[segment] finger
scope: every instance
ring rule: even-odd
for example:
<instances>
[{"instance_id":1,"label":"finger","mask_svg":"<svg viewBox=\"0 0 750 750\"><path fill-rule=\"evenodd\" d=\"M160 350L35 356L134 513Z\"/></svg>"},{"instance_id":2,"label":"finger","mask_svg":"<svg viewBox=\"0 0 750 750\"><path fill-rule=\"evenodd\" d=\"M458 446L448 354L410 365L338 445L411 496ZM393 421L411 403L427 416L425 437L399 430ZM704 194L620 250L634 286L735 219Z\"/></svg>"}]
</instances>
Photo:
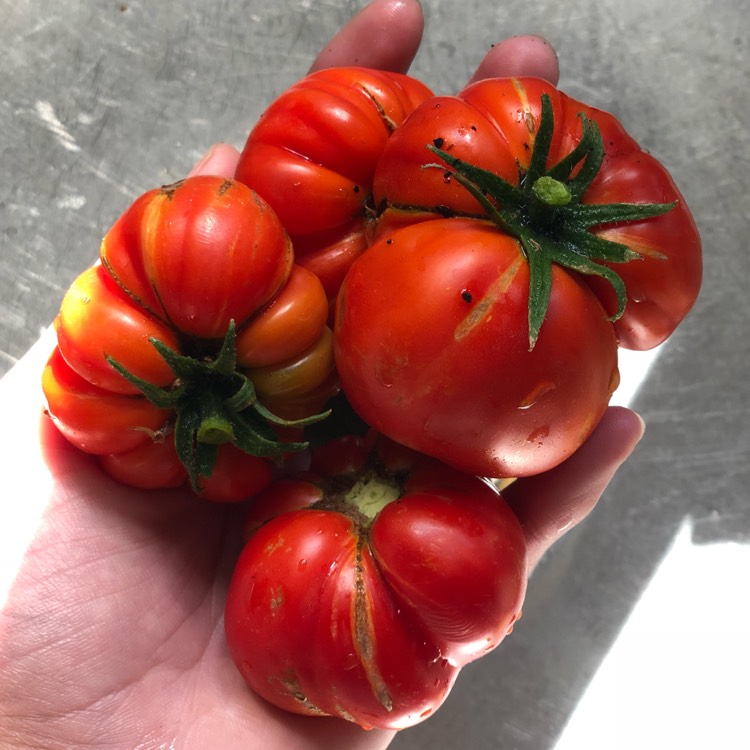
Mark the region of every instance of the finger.
<instances>
[{"instance_id":1,"label":"finger","mask_svg":"<svg viewBox=\"0 0 750 750\"><path fill-rule=\"evenodd\" d=\"M635 412L623 407L610 407L593 433L580 449L560 466L543 474L519 480L504 491L504 496L520 520L527 538L530 566L532 569L544 553L553 543L587 516L594 507L617 470L633 451L644 432L644 422Z\"/></svg>"},{"instance_id":2,"label":"finger","mask_svg":"<svg viewBox=\"0 0 750 750\"><path fill-rule=\"evenodd\" d=\"M230 178L234 176L236 168L240 155L238 150L232 146L227 144L220 143L212 146L209 150L195 165L190 171L188 176L205 175L221 176Z\"/></svg>"},{"instance_id":3,"label":"finger","mask_svg":"<svg viewBox=\"0 0 750 750\"><path fill-rule=\"evenodd\" d=\"M419 0L374 0L348 22L324 48L311 66L310 72L330 67L356 65L405 73L413 60L421 42L424 26L424 18ZM238 150L227 144L216 144L192 168L188 176L205 175L234 176L239 157Z\"/></svg>"},{"instance_id":4,"label":"finger","mask_svg":"<svg viewBox=\"0 0 750 750\"><path fill-rule=\"evenodd\" d=\"M424 26L423 12L419 0L373 0L347 23L325 46L310 68L310 72L332 67L349 66L360 66L403 73L407 72L421 43Z\"/></svg>"},{"instance_id":5,"label":"finger","mask_svg":"<svg viewBox=\"0 0 750 750\"><path fill-rule=\"evenodd\" d=\"M556 52L548 41L538 36L519 36L507 39L493 46L479 65L469 83L489 78L523 76L543 78L557 86L559 79L559 65Z\"/></svg>"}]
</instances>

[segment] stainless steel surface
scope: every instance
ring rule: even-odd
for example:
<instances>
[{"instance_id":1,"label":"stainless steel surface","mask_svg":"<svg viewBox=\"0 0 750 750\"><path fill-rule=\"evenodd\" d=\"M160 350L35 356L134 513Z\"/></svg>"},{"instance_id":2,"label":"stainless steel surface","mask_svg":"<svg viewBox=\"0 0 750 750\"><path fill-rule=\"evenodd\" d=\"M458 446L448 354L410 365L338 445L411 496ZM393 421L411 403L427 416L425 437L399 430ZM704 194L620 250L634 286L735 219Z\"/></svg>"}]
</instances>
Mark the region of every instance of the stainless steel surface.
<instances>
[{"instance_id":1,"label":"stainless steel surface","mask_svg":"<svg viewBox=\"0 0 750 750\"><path fill-rule=\"evenodd\" d=\"M447 704L428 722L399 736L392 747L544 750L556 748L750 747L750 725L742 696L748 697L748 576L750 572L750 335L750 255L746 246L750 235L750 23L745 0L653 0L537 1L425 0L427 35L413 72L441 93L458 89L490 44L507 35L530 32L546 35L560 53L563 90L616 113L631 133L670 168L702 228L706 266L704 288L696 309L658 357L633 403L648 423L646 437L592 516L556 546L533 575L525 614L512 637L490 656L465 670ZM0 374L20 357L54 315L68 283L96 257L100 236L132 199L145 190L181 177L210 144L222 139L238 145L270 98L303 74L314 53L362 3L301 0L200 2L57 2L0 0L0 347Z\"/></svg>"}]
</instances>

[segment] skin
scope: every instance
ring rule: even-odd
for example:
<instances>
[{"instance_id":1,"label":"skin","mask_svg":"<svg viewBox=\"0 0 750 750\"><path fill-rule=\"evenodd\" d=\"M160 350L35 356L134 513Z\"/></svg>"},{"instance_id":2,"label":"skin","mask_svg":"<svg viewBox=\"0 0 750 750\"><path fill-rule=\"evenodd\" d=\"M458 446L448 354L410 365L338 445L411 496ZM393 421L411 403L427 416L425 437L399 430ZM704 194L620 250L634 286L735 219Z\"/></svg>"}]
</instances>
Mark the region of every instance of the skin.
<instances>
[{"instance_id":1,"label":"skin","mask_svg":"<svg viewBox=\"0 0 750 750\"><path fill-rule=\"evenodd\" d=\"M4 497L1 526L14 531L6 537L20 548L0 618L0 744L7 750L26 748L197 748L256 748L372 750L387 747L394 733L364 730L339 720L305 718L286 714L266 704L247 689L230 660L223 635L222 611L231 568L239 549L237 510L205 503L181 490L144 493L116 484L103 475L91 459L72 448L40 412L39 375L53 342L49 331L0 383L0 412L15 429L0 432ZM528 538L532 564L565 532L590 513L613 475L643 434L643 422L628 409L611 408L588 442L563 465L544 475L517 482L507 493ZM422 39L423 17L416 0L374 0L323 49L312 69L346 62L406 71ZM549 44L535 37L519 37L496 45L478 67L477 76L535 73L557 82L557 59ZM205 157L193 172L231 175L238 155L235 149L219 143ZM38 511L38 521L14 527L14 509L21 504Z\"/></svg>"}]
</instances>

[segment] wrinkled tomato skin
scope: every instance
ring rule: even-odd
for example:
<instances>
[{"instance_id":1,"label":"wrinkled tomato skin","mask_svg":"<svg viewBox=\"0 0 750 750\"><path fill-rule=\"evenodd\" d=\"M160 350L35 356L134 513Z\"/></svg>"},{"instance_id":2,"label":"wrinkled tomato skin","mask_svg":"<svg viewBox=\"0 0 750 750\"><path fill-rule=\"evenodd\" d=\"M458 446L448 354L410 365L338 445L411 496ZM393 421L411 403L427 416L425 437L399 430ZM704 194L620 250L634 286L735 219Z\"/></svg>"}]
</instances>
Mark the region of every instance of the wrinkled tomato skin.
<instances>
[{"instance_id":1,"label":"wrinkled tomato skin","mask_svg":"<svg viewBox=\"0 0 750 750\"><path fill-rule=\"evenodd\" d=\"M556 466L575 451L598 423L618 382L616 337L602 306L590 289L573 275L554 267L549 309L536 346L528 351L528 267L515 240L489 224L471 219L445 219L422 223L383 237L354 264L340 292L335 329L335 353L341 385L355 411L375 429L404 444L469 473L495 478L533 475Z\"/></svg>"},{"instance_id":2,"label":"wrinkled tomato skin","mask_svg":"<svg viewBox=\"0 0 750 750\"><path fill-rule=\"evenodd\" d=\"M420 105L404 125L395 132L384 149L374 177L374 203L381 215L375 233L378 237L410 222L455 215L484 215L478 203L440 168L440 160L425 147L435 144L453 156L490 171L518 186L528 168L541 117L541 96L549 95L555 123L547 166L551 167L574 149L582 137L582 113L598 125L605 151L599 174L583 196L583 203L676 203L676 208L666 214L621 226L595 227L592 232L626 244L640 256L627 264L609 264L624 279L629 296L624 314L614 325L620 347L645 351L663 342L688 313L698 295L702 279L701 245L698 230L682 195L662 164L645 152L612 115L571 98L547 82L530 78L490 79L474 83L454 97L435 98ZM611 285L598 277L584 276L611 315L617 310Z\"/></svg>"},{"instance_id":3,"label":"wrinkled tomato skin","mask_svg":"<svg viewBox=\"0 0 750 750\"><path fill-rule=\"evenodd\" d=\"M702 255L698 229L688 207L665 168L649 154L639 151L613 159L606 177L596 178L587 195L587 203L628 202L677 202L669 213L652 220L604 227L595 230L595 234L626 245L638 253L639 258L627 264L607 264L620 275L629 294L625 313L613 324L621 347L636 350L647 350L664 342L691 310L699 293L702 277ZM596 276L586 279L611 315L617 311L616 296L611 285Z\"/></svg>"},{"instance_id":4,"label":"wrinkled tomato skin","mask_svg":"<svg viewBox=\"0 0 750 750\"><path fill-rule=\"evenodd\" d=\"M239 365L246 369L271 366L291 359L318 341L328 319L328 302L322 284L314 274L298 265L294 265L286 284L276 296L239 331L237 338L237 357Z\"/></svg>"},{"instance_id":5,"label":"wrinkled tomato skin","mask_svg":"<svg viewBox=\"0 0 750 750\"><path fill-rule=\"evenodd\" d=\"M60 351L75 371L93 385L117 393L140 395L138 388L120 375L106 360L104 354L112 357L135 375L157 386L168 386L174 379L174 375L151 343L150 338L155 338L173 349L179 348L177 337L170 329L138 306L118 287L101 265L96 264L85 271L73 282L64 298L54 324Z\"/></svg>"},{"instance_id":6,"label":"wrinkled tomato skin","mask_svg":"<svg viewBox=\"0 0 750 750\"><path fill-rule=\"evenodd\" d=\"M323 286L329 305L329 323L332 327L336 296L351 265L366 249L370 242L371 223L366 224L363 229L361 218L342 228L337 228L328 232L295 239L296 262L316 276Z\"/></svg>"},{"instance_id":7,"label":"wrinkled tomato skin","mask_svg":"<svg viewBox=\"0 0 750 750\"><path fill-rule=\"evenodd\" d=\"M443 703L461 667L495 647L518 619L525 592L527 571L524 535L516 518L493 487L475 477L468 477L399 446L389 455L389 442L379 438L374 448L382 471L400 471L401 492L367 524L342 501L330 506L332 486L340 486L344 477L361 478L369 451L360 437L335 442L340 461L312 459L313 465L343 472L330 477L314 474L275 483L251 502L246 527L248 539L233 573L226 604L225 627L231 656L246 681L259 695L287 710L302 714L338 716L366 727L404 728L427 718Z\"/></svg>"},{"instance_id":8,"label":"wrinkled tomato skin","mask_svg":"<svg viewBox=\"0 0 750 750\"><path fill-rule=\"evenodd\" d=\"M374 170L384 146L391 134L431 92L420 82L405 75L356 67L324 69L308 76L282 93L265 111L249 135L241 155L235 177L258 192L274 209L292 238L299 264L306 265L305 256L312 255L315 259L310 267L323 278L332 301L345 269L341 266L365 249L365 243L356 239L365 237Z\"/></svg>"},{"instance_id":9,"label":"wrinkled tomato skin","mask_svg":"<svg viewBox=\"0 0 750 750\"><path fill-rule=\"evenodd\" d=\"M174 448L175 409L158 408L149 402L137 384L128 380L113 364L113 360L135 378L159 388L179 387L177 377L153 344L156 340L177 354L202 360L216 358L231 321L236 325L236 370L245 375L258 373L259 385L255 392L261 402L278 406L282 417L297 419L314 415L338 389L328 320L329 302L320 280L311 272L294 264L290 239L270 207L246 185L219 177L195 177L143 194L123 213L102 241L100 261L79 275L64 297L55 324L58 346L44 373L43 384L48 413L62 433L81 450L98 455L102 468L118 481L140 488L176 487L187 477ZM264 488L275 477L271 461L222 444L214 474L205 480L200 494L207 499L224 502L239 501Z\"/></svg>"}]
</instances>

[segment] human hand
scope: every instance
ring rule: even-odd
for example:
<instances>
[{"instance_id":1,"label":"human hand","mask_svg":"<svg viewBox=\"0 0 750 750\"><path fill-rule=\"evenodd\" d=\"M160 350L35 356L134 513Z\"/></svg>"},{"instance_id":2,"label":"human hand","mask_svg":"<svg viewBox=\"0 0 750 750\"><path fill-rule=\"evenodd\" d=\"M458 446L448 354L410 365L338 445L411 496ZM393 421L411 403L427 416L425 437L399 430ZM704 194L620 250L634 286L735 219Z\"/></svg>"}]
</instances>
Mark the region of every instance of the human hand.
<instances>
[{"instance_id":1,"label":"human hand","mask_svg":"<svg viewBox=\"0 0 750 750\"><path fill-rule=\"evenodd\" d=\"M40 515L0 616L0 735L8 748L34 747L185 748L345 748L352 750L386 747L393 733L363 730L339 720L297 717L273 708L249 691L231 662L224 642L222 615L227 584L239 546L237 508L213 505L180 490L143 493L115 483L101 473L94 460L71 447L40 412L39 377L52 343L48 334L0 383L0 406L9 426L0 436L5 496L2 526L13 529L13 509L22 503L38 507ZM612 408L588 442L567 463L542 476L517 482L507 493L526 531L533 563L565 530L584 518L641 435L641 422L631 411ZM338 34L315 61L313 69L344 63L406 71L423 35L421 10L416 0L376 0ZM477 76L533 73L557 81L555 52L537 38L518 38L496 45L478 68ZM232 175L238 152L228 146L216 146L195 172Z\"/></svg>"}]
</instances>

